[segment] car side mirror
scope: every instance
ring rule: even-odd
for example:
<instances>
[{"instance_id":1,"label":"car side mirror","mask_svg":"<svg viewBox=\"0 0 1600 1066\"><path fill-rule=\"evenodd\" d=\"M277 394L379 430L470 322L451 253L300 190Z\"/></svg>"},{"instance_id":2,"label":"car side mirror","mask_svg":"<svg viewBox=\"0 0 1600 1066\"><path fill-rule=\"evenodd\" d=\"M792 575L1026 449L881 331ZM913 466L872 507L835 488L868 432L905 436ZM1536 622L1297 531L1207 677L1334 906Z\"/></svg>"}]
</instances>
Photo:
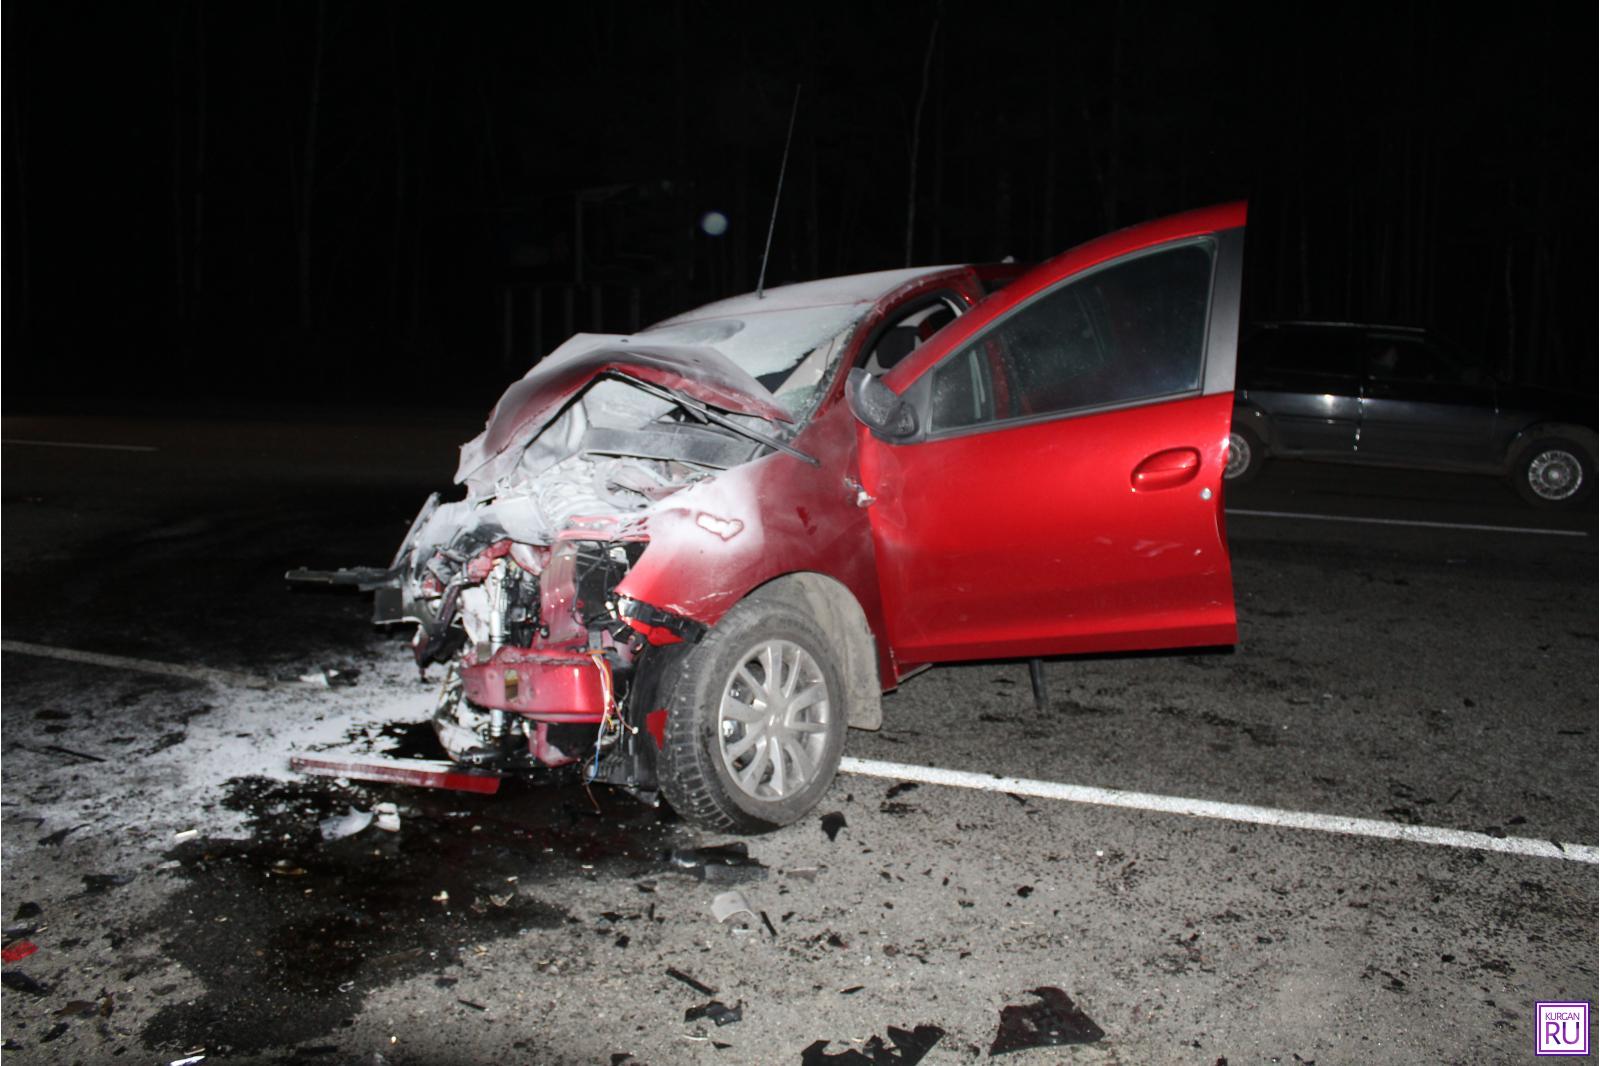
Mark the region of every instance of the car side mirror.
<instances>
[{"instance_id":1,"label":"car side mirror","mask_svg":"<svg viewBox=\"0 0 1600 1066\"><path fill-rule=\"evenodd\" d=\"M846 400L852 414L876 436L886 440L904 440L916 434L918 428L916 413L911 404L888 388L880 379L859 366L849 372L846 387Z\"/></svg>"}]
</instances>

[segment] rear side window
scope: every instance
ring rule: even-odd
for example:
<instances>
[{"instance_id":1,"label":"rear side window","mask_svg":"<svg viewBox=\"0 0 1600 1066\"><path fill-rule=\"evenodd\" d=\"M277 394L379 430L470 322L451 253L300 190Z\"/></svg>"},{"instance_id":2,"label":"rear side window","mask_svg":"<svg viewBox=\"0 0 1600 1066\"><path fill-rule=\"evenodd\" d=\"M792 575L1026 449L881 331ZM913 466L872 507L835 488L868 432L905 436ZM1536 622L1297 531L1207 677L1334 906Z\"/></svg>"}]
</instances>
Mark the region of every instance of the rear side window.
<instances>
[{"instance_id":1,"label":"rear side window","mask_svg":"<svg viewBox=\"0 0 1600 1066\"><path fill-rule=\"evenodd\" d=\"M1374 379L1380 381L1435 384L1462 384L1476 377L1467 369L1455 363L1434 347L1415 337L1375 335L1367 340L1369 372Z\"/></svg>"},{"instance_id":2,"label":"rear side window","mask_svg":"<svg viewBox=\"0 0 1600 1066\"><path fill-rule=\"evenodd\" d=\"M1069 281L1018 309L937 369L932 379L931 429L953 429L993 419L1017 418L1156 399L1200 390L1213 255L1210 242L1199 242L1141 255Z\"/></svg>"},{"instance_id":3,"label":"rear side window","mask_svg":"<svg viewBox=\"0 0 1600 1066\"><path fill-rule=\"evenodd\" d=\"M1349 330L1284 329L1263 331L1249 340L1243 361L1248 377L1245 387L1297 389L1322 392L1324 386L1339 382L1355 383L1361 372L1362 347L1360 334Z\"/></svg>"}]
</instances>

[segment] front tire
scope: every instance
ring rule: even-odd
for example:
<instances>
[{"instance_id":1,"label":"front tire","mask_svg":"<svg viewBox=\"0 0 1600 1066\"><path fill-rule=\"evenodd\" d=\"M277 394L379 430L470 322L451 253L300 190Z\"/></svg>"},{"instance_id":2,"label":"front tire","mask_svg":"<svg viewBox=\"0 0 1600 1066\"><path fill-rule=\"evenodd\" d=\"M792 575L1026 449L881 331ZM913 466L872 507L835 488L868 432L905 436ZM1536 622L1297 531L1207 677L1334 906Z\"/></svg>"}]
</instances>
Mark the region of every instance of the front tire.
<instances>
[{"instance_id":1,"label":"front tire","mask_svg":"<svg viewBox=\"0 0 1600 1066\"><path fill-rule=\"evenodd\" d=\"M833 782L842 752L846 723L845 688L834 643L808 613L781 599L760 596L737 604L687 656L672 682L659 778L663 794L680 816L706 829L760 833L790 824L810 813Z\"/></svg>"},{"instance_id":2,"label":"front tire","mask_svg":"<svg viewBox=\"0 0 1600 1066\"><path fill-rule=\"evenodd\" d=\"M1255 433L1243 427L1236 426L1231 429L1228 440L1228 450L1223 476L1225 482L1233 484L1245 484L1258 475L1266 457L1265 445Z\"/></svg>"},{"instance_id":3,"label":"front tire","mask_svg":"<svg viewBox=\"0 0 1600 1066\"><path fill-rule=\"evenodd\" d=\"M1571 441L1560 438L1544 438L1535 441L1521 451L1512 466L1511 477L1516 490L1529 503L1542 508L1568 508L1576 505L1589 497L1594 488L1594 461L1583 448Z\"/></svg>"}]
</instances>

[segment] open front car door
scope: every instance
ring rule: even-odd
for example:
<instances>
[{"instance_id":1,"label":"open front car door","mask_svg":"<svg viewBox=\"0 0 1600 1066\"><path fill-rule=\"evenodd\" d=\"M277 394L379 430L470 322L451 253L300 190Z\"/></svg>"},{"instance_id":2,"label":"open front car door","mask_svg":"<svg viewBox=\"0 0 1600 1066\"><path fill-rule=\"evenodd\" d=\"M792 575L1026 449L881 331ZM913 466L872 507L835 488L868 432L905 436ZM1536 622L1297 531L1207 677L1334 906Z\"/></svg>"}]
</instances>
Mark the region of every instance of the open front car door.
<instances>
[{"instance_id":1,"label":"open front car door","mask_svg":"<svg viewBox=\"0 0 1600 1066\"><path fill-rule=\"evenodd\" d=\"M870 516L889 638L899 663L1229 644L1236 640L1236 619L1223 515L1222 485L1233 400L1246 205L1238 202L1128 228L1073 249L1031 271L954 323L881 379L903 401L892 429L860 427L860 468Z\"/></svg>"}]
</instances>

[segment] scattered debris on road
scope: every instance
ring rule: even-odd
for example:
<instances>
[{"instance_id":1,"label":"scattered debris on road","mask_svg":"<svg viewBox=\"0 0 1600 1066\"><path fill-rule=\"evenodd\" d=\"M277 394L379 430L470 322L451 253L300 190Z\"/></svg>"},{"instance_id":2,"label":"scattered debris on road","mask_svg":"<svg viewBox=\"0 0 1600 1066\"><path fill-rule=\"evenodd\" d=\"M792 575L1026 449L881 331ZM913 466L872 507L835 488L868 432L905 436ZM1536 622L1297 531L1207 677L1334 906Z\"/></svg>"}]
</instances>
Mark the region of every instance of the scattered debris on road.
<instances>
[{"instance_id":1,"label":"scattered debris on road","mask_svg":"<svg viewBox=\"0 0 1600 1066\"><path fill-rule=\"evenodd\" d=\"M673 967L667 967L665 971L666 975L686 985L704 995L715 995L718 990L700 982L691 976Z\"/></svg>"},{"instance_id":2,"label":"scattered debris on road","mask_svg":"<svg viewBox=\"0 0 1600 1066\"><path fill-rule=\"evenodd\" d=\"M821 819L821 828L831 842L835 840L840 830L847 827L846 819L841 812L832 812L823 815Z\"/></svg>"},{"instance_id":3,"label":"scattered debris on road","mask_svg":"<svg viewBox=\"0 0 1600 1066\"><path fill-rule=\"evenodd\" d=\"M318 776L401 784L430 788L486 794L498 792L502 776L494 772L463 769L449 761L435 760L348 757L335 759L295 756L290 759L290 769L297 772Z\"/></svg>"},{"instance_id":4,"label":"scattered debris on road","mask_svg":"<svg viewBox=\"0 0 1600 1066\"><path fill-rule=\"evenodd\" d=\"M388 832L398 832L400 828L400 820L397 805L391 802L386 802L375 805L374 812L377 826L380 830Z\"/></svg>"},{"instance_id":5,"label":"scattered debris on road","mask_svg":"<svg viewBox=\"0 0 1600 1066\"><path fill-rule=\"evenodd\" d=\"M730 1007L718 1000L714 999L704 1004L685 1010L684 1022L689 1022L704 1018L712 1020L718 1028L742 1021L742 1000Z\"/></svg>"},{"instance_id":6,"label":"scattered debris on road","mask_svg":"<svg viewBox=\"0 0 1600 1066\"><path fill-rule=\"evenodd\" d=\"M34 954L39 950L37 944L29 940L23 939L13 943L0 950L0 960L8 964L20 961Z\"/></svg>"},{"instance_id":7,"label":"scattered debris on road","mask_svg":"<svg viewBox=\"0 0 1600 1066\"><path fill-rule=\"evenodd\" d=\"M664 860L679 869L690 873L702 880L714 883L725 883L767 879L769 872L763 864L749 856L748 845L742 841L729 844L688 849L672 849L663 855Z\"/></svg>"},{"instance_id":8,"label":"scattered debris on road","mask_svg":"<svg viewBox=\"0 0 1600 1066\"><path fill-rule=\"evenodd\" d=\"M1039 987L1029 992L1039 1000L1034 1004L1005 1006L1001 1011L999 1028L990 1049L990 1056L1026 1049L1051 1046L1093 1043L1103 1038L1106 1033L1079 1009L1065 992L1056 987Z\"/></svg>"},{"instance_id":9,"label":"scattered debris on road","mask_svg":"<svg viewBox=\"0 0 1600 1066\"><path fill-rule=\"evenodd\" d=\"M351 669L344 670L332 668L326 668L297 676L300 682L324 688L343 687L355 687L359 675L359 671Z\"/></svg>"},{"instance_id":10,"label":"scattered debris on road","mask_svg":"<svg viewBox=\"0 0 1600 1066\"><path fill-rule=\"evenodd\" d=\"M868 1040L859 1051L851 1048L833 1055L826 1052L829 1040L817 1040L802 1051L801 1066L916 1066L946 1034L937 1026L926 1024L917 1026L911 1031L892 1026L887 1029L890 1045L886 1046L882 1038L875 1035Z\"/></svg>"},{"instance_id":11,"label":"scattered debris on road","mask_svg":"<svg viewBox=\"0 0 1600 1066\"><path fill-rule=\"evenodd\" d=\"M373 813L350 807L346 814L332 816L319 822L319 830L323 839L331 841L341 839L358 834L367 828L373 820Z\"/></svg>"},{"instance_id":12,"label":"scattered debris on road","mask_svg":"<svg viewBox=\"0 0 1600 1066\"><path fill-rule=\"evenodd\" d=\"M751 924L755 921L756 916L744 895L736 890L720 893L713 900L711 906L712 913L718 924L724 924L741 915L746 916Z\"/></svg>"}]
</instances>

